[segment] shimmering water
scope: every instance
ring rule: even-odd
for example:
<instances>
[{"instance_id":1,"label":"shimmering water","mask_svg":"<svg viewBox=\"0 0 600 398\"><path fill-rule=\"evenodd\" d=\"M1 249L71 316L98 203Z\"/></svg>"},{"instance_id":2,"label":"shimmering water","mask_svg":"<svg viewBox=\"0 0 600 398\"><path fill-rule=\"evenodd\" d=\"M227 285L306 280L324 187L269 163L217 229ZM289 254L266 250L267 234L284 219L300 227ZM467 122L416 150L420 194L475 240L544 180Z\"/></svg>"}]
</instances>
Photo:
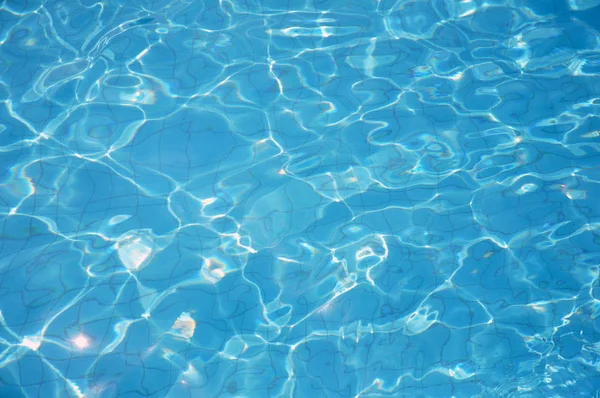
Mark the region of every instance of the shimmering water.
<instances>
[{"instance_id":1,"label":"shimmering water","mask_svg":"<svg viewBox=\"0 0 600 398\"><path fill-rule=\"evenodd\" d=\"M594 397L600 393L600 369L600 1L596 0L206 0L3 0L0 13L0 397Z\"/></svg>"}]
</instances>

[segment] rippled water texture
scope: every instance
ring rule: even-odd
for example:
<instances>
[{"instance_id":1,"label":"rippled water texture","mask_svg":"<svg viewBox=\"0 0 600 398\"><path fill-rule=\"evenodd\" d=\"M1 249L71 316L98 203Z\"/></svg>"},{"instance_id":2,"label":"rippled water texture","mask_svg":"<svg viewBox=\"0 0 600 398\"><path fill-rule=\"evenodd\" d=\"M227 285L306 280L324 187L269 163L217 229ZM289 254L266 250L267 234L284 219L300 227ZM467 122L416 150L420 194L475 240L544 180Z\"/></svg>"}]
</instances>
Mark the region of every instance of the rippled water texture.
<instances>
[{"instance_id":1,"label":"rippled water texture","mask_svg":"<svg viewBox=\"0 0 600 398\"><path fill-rule=\"evenodd\" d=\"M0 17L0 397L249 397L594 397L600 388L600 0L193 0L59 0L3 0Z\"/></svg>"}]
</instances>

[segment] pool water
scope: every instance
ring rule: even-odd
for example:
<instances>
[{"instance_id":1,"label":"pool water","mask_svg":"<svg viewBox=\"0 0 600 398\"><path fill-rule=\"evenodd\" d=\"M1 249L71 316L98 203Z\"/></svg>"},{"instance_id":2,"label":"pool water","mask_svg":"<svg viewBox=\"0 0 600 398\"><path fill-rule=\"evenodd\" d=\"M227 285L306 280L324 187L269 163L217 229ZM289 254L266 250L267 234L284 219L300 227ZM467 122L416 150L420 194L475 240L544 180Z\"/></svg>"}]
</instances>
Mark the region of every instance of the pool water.
<instances>
[{"instance_id":1,"label":"pool water","mask_svg":"<svg viewBox=\"0 0 600 398\"><path fill-rule=\"evenodd\" d=\"M598 397L600 389L600 0L3 0L0 13L0 397L301 397Z\"/></svg>"}]
</instances>

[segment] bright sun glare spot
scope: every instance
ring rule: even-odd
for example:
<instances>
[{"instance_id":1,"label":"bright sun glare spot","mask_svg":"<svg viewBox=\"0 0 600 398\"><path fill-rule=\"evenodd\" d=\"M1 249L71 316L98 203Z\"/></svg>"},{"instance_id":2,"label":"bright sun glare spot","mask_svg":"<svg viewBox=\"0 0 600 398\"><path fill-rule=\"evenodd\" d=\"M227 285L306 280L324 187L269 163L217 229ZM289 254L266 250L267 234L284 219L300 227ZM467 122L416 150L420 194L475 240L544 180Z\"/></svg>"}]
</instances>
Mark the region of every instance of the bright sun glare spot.
<instances>
[{"instance_id":1,"label":"bright sun glare spot","mask_svg":"<svg viewBox=\"0 0 600 398\"><path fill-rule=\"evenodd\" d=\"M133 92L125 93L120 94L121 99L128 102L149 105L156 103L156 93L154 90L146 89L140 89Z\"/></svg>"},{"instance_id":2,"label":"bright sun glare spot","mask_svg":"<svg viewBox=\"0 0 600 398\"><path fill-rule=\"evenodd\" d=\"M464 75L463 72L459 72L454 75L449 77L451 79L449 80L458 81L462 79Z\"/></svg>"},{"instance_id":3,"label":"bright sun glare spot","mask_svg":"<svg viewBox=\"0 0 600 398\"><path fill-rule=\"evenodd\" d=\"M201 275L209 282L214 284L221 280L226 274L225 271L226 266L223 262L215 258L206 258L203 265L201 269Z\"/></svg>"},{"instance_id":4,"label":"bright sun glare spot","mask_svg":"<svg viewBox=\"0 0 600 398\"><path fill-rule=\"evenodd\" d=\"M183 312L175 321L172 326L172 328L176 333L190 340L193 336L196 328L196 323L193 319L188 312Z\"/></svg>"},{"instance_id":5,"label":"bright sun glare spot","mask_svg":"<svg viewBox=\"0 0 600 398\"><path fill-rule=\"evenodd\" d=\"M75 346L80 349L83 349L89 347L90 343L88 337L82 334L77 335L72 341Z\"/></svg>"},{"instance_id":6,"label":"bright sun glare spot","mask_svg":"<svg viewBox=\"0 0 600 398\"><path fill-rule=\"evenodd\" d=\"M37 337L25 336L27 337L24 337L21 345L26 347L34 351L37 351L41 344L41 339Z\"/></svg>"},{"instance_id":7,"label":"bright sun glare spot","mask_svg":"<svg viewBox=\"0 0 600 398\"><path fill-rule=\"evenodd\" d=\"M537 304L531 304L528 306L537 312L541 313L546 311L545 307Z\"/></svg>"}]
</instances>

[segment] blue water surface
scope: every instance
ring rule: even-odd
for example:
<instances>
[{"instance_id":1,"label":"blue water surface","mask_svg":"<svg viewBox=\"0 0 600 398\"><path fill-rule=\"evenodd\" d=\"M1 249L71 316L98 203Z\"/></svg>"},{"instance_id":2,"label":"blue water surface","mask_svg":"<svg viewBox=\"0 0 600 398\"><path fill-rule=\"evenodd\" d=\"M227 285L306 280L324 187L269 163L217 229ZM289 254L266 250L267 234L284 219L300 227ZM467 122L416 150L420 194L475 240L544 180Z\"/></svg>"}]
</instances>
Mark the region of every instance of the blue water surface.
<instances>
[{"instance_id":1,"label":"blue water surface","mask_svg":"<svg viewBox=\"0 0 600 398\"><path fill-rule=\"evenodd\" d=\"M600 387L600 0L3 0L0 9L0 397L170 397L373 397L598 397Z\"/></svg>"}]
</instances>

